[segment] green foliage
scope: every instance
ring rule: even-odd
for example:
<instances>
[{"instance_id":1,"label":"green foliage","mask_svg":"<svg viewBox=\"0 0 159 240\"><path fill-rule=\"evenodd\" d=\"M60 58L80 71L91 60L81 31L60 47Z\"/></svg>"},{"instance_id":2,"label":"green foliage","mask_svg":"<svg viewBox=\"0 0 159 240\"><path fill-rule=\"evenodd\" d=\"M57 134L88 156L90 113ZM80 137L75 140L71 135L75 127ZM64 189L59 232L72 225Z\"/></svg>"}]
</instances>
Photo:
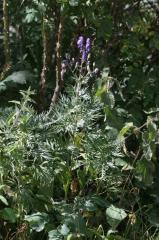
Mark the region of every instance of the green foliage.
<instances>
[{"instance_id":1,"label":"green foliage","mask_svg":"<svg viewBox=\"0 0 159 240\"><path fill-rule=\"evenodd\" d=\"M158 66L159 62L158 17L158 1L139 1L125 0L121 1L99 0L63 0L55 1L47 0L19 1L9 1L10 43L12 62L10 69L0 83L0 227L1 239L15 239L19 240L36 239L47 239L51 240L62 239L94 239L117 240L137 239L141 240L152 239L157 240L159 235L158 203L159 199L159 134L158 130L159 120L159 99L158 95L159 83L158 79L159 73ZM56 45L59 29L60 16L64 17L61 45L61 60L65 60L65 54L69 52L70 58L64 78L64 87L56 105L50 105L51 96L55 87L56 77L56 62L57 50ZM84 62L79 68L84 68L84 72L78 72L79 55L76 46L77 37L82 36L91 38L90 70L100 69L98 76L83 76L88 65ZM34 107L41 109L37 94L42 73L43 58L48 60L50 72L46 77L44 98L50 107L41 113L37 113ZM2 46L1 51L0 68L3 73L4 56ZM48 44L45 52L43 48L44 38ZM0 44L3 39L3 30L0 34ZM31 86L27 91L22 91L19 97L19 90L26 89ZM37 90L32 93L31 89Z\"/></svg>"},{"instance_id":2,"label":"green foliage","mask_svg":"<svg viewBox=\"0 0 159 240\"><path fill-rule=\"evenodd\" d=\"M38 235L44 232L48 239L78 238L101 239L109 234L114 236L116 230L124 237L119 228L120 224L124 223L124 228L127 236L131 236L131 229L140 227L145 216L140 209L140 205L144 202L149 214L149 200L142 199L137 189L142 184L141 188L153 190L153 186L155 179L155 163L148 157L145 148L145 141L155 144L154 140L157 135L157 129L156 124L149 120L147 124L147 131L143 132L143 153L140 159L133 165L122 151L123 143L125 134L131 133L132 124L128 124L119 131L108 124L104 117L105 114L103 110L105 103L100 103L96 97L91 97L87 90L84 95L78 96L73 92L69 98L63 96L58 104L52 107L46 113L37 114L30 104L32 101L30 97L32 93L29 89L26 93L22 92L22 98L21 102L15 101L15 109L9 108L1 112L0 138L1 144L1 171L2 193L0 199L4 206L0 211L1 218L11 223L28 222L32 240L36 231ZM121 199L122 206L116 206L116 200ZM132 211L136 204L139 205L139 209ZM147 226L151 226L152 221L147 220ZM124 201L124 195L128 195L127 200L129 201ZM140 234L137 229L135 235ZM152 151L151 158L155 155ZM135 185L131 186L133 180ZM99 229L102 225L102 231ZM127 186L124 185L126 180ZM12 210L16 208L16 212Z\"/></svg>"}]
</instances>

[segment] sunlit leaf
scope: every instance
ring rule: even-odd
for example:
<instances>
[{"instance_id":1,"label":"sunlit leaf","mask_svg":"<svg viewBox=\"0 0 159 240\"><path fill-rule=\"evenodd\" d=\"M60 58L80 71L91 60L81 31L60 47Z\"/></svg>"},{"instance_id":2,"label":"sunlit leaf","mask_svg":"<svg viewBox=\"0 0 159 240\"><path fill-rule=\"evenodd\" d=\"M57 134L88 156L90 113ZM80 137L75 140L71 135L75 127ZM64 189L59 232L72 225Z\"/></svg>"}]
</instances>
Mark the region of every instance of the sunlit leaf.
<instances>
[{"instance_id":1,"label":"sunlit leaf","mask_svg":"<svg viewBox=\"0 0 159 240\"><path fill-rule=\"evenodd\" d=\"M8 206L8 202L6 198L4 196L0 195L0 201L4 203L4 204Z\"/></svg>"},{"instance_id":2,"label":"sunlit leaf","mask_svg":"<svg viewBox=\"0 0 159 240\"><path fill-rule=\"evenodd\" d=\"M110 224L113 229L116 229L118 225L119 225L121 221L125 219L127 216L126 212L123 209L115 207L116 206L112 205L108 208L107 207L106 214L108 223Z\"/></svg>"},{"instance_id":3,"label":"sunlit leaf","mask_svg":"<svg viewBox=\"0 0 159 240\"><path fill-rule=\"evenodd\" d=\"M40 232L44 229L46 224L48 221L48 215L46 213L42 213L38 212L39 213L35 213L31 215L26 215L25 217L25 221L29 222L30 227L34 230L38 232Z\"/></svg>"}]
</instances>

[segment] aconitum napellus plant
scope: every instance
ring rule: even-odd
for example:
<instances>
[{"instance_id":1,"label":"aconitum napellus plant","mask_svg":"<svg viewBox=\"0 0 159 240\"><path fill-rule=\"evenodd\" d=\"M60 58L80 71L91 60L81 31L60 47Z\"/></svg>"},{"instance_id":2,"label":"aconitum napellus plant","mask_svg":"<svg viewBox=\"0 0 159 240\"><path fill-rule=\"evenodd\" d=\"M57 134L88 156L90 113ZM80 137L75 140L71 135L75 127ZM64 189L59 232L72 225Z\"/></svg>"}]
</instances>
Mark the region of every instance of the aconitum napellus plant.
<instances>
[{"instance_id":1,"label":"aconitum napellus plant","mask_svg":"<svg viewBox=\"0 0 159 240\"><path fill-rule=\"evenodd\" d=\"M90 53L91 47L91 42L90 38L87 38L86 41L85 45L84 43L84 37L82 36L80 36L77 41L77 47L79 48L80 52L82 55L82 61L87 61L88 59L88 54Z\"/></svg>"},{"instance_id":2,"label":"aconitum napellus plant","mask_svg":"<svg viewBox=\"0 0 159 240\"><path fill-rule=\"evenodd\" d=\"M85 77L88 79L90 79L94 77L98 77L99 75L99 69L97 68L95 68L95 63L91 63L90 55L91 51L91 40L90 38L86 38L80 35L76 41L77 47L79 49L80 53L80 59L71 58L71 55L68 53L65 54L65 58L62 62L61 67L61 76L63 80L64 78L64 76L70 69L72 73L76 73L81 77Z\"/></svg>"},{"instance_id":3,"label":"aconitum napellus plant","mask_svg":"<svg viewBox=\"0 0 159 240\"><path fill-rule=\"evenodd\" d=\"M82 36L80 36L77 41L77 45L80 50L81 54L83 50L84 37Z\"/></svg>"}]
</instances>

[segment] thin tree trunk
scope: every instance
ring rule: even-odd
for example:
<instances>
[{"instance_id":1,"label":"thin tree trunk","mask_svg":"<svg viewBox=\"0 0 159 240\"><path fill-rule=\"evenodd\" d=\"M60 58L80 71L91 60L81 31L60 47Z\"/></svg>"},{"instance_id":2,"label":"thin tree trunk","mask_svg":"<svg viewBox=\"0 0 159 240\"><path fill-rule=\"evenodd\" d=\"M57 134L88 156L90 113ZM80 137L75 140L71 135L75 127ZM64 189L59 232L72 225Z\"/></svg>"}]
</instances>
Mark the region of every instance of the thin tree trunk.
<instances>
[{"instance_id":1,"label":"thin tree trunk","mask_svg":"<svg viewBox=\"0 0 159 240\"><path fill-rule=\"evenodd\" d=\"M49 40L48 42L49 36L48 31L46 25L48 23L44 22L46 21L44 17L43 16L42 30L43 46L43 65L41 74L40 85L40 99L41 103L44 103L45 95L45 85L47 78L48 67L50 66L48 66L49 58L48 60L49 56L48 54L49 46Z\"/></svg>"},{"instance_id":2,"label":"thin tree trunk","mask_svg":"<svg viewBox=\"0 0 159 240\"><path fill-rule=\"evenodd\" d=\"M63 29L63 25L64 21L63 16L60 15L60 19L58 29L57 39L56 50L56 85L53 95L52 100L52 104L55 104L58 100L61 90L63 86L63 79L61 73L61 53L62 41Z\"/></svg>"},{"instance_id":3,"label":"thin tree trunk","mask_svg":"<svg viewBox=\"0 0 159 240\"><path fill-rule=\"evenodd\" d=\"M9 5L8 0L3 0L3 27L4 41L3 39L4 44L4 48L5 64L4 69L2 74L1 76L1 80L9 70L11 66L11 54L10 45L9 28Z\"/></svg>"},{"instance_id":4,"label":"thin tree trunk","mask_svg":"<svg viewBox=\"0 0 159 240\"><path fill-rule=\"evenodd\" d=\"M43 17L42 29L43 47L43 65L41 73L40 82L40 88L39 92L40 102L40 110L43 110L45 107L45 102L46 104L45 97L46 83L49 77L51 69L52 63L52 49L53 51L52 42L52 38L49 25L49 17L46 16ZM47 15L49 16L49 14Z\"/></svg>"}]
</instances>

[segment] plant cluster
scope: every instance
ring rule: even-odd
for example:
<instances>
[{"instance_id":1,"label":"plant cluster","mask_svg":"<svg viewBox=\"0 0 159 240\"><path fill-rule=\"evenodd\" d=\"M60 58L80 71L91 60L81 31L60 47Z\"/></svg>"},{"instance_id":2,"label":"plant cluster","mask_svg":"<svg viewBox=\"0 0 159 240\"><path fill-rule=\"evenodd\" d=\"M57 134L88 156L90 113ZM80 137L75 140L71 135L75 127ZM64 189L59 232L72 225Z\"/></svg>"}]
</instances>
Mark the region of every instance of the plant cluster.
<instances>
[{"instance_id":1,"label":"plant cluster","mask_svg":"<svg viewBox=\"0 0 159 240\"><path fill-rule=\"evenodd\" d=\"M109 122L110 115L119 110L107 103L111 101L110 89L105 92L106 101L103 100L104 90L109 83L108 78L104 86L85 90L80 96L76 94L76 88L78 84L70 91L70 86L68 96L63 96L58 104L50 107L49 111L37 115L31 104L33 100L29 97L33 94L30 89L26 92L22 92L22 102L14 101L15 109L9 108L1 111L0 132L1 150L0 161L1 193L0 197L1 205L0 215L1 219L1 238L14 239L47 239L51 240L62 239L150 239L157 236L158 215L157 200L157 171L158 165L155 159L156 140L158 135L157 130L156 119L148 118L146 124L140 128L135 127L132 122L128 122L120 131ZM129 151L128 140L134 134L140 142L140 147L133 152Z\"/></svg>"},{"instance_id":2,"label":"plant cluster","mask_svg":"<svg viewBox=\"0 0 159 240\"><path fill-rule=\"evenodd\" d=\"M159 27L159 8L158 1L153 0L59 0L55 1L49 0L2 0L0 4L0 15L3 15L3 23L0 27L0 69L1 73L0 80L0 239L5 240L69 240L78 239L83 240L159 240L159 193L158 189L159 177L159 113L158 81L159 47L158 33Z\"/></svg>"}]
</instances>

